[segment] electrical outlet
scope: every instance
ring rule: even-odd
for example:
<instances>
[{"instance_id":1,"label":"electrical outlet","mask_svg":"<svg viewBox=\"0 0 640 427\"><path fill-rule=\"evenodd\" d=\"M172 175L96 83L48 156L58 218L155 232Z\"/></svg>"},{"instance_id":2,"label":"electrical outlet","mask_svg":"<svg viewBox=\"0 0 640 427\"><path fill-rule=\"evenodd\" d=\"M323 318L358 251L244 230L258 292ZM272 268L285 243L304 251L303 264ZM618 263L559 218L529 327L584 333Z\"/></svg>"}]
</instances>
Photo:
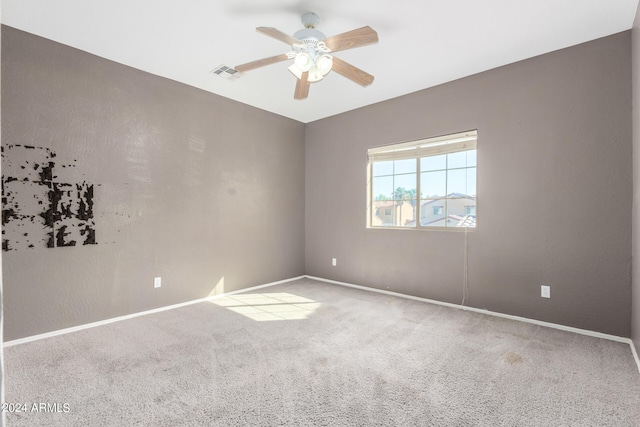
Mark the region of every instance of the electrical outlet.
<instances>
[{"instance_id":1,"label":"electrical outlet","mask_svg":"<svg viewBox=\"0 0 640 427\"><path fill-rule=\"evenodd\" d=\"M541 297L546 298L550 298L550 286L541 285Z\"/></svg>"},{"instance_id":2,"label":"electrical outlet","mask_svg":"<svg viewBox=\"0 0 640 427\"><path fill-rule=\"evenodd\" d=\"M161 277L155 277L154 280L154 288L160 288L161 286Z\"/></svg>"},{"instance_id":3,"label":"electrical outlet","mask_svg":"<svg viewBox=\"0 0 640 427\"><path fill-rule=\"evenodd\" d=\"M337 260L336 258L332 258L332 266L335 266L333 267L337 266Z\"/></svg>"}]
</instances>

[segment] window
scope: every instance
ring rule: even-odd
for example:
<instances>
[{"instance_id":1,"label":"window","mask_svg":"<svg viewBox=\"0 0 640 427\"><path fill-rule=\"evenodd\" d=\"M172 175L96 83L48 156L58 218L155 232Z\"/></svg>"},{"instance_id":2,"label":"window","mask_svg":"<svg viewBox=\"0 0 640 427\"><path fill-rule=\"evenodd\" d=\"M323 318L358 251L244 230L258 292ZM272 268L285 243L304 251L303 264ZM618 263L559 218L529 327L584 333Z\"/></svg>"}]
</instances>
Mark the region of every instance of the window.
<instances>
[{"instance_id":1,"label":"window","mask_svg":"<svg viewBox=\"0 0 640 427\"><path fill-rule=\"evenodd\" d=\"M368 197L369 227L429 228L434 227L445 228L476 227L477 219L476 169L477 131L471 131L462 133L368 149L369 168Z\"/></svg>"}]
</instances>

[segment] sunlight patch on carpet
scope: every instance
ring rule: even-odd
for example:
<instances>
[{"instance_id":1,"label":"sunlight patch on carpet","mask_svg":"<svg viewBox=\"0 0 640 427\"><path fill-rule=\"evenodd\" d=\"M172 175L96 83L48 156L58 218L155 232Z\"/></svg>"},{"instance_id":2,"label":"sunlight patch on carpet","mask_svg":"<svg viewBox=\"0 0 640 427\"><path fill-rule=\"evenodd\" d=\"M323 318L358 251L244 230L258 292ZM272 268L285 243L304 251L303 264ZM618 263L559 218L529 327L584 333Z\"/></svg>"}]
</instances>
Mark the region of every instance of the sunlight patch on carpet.
<instances>
[{"instance_id":1,"label":"sunlight patch on carpet","mask_svg":"<svg viewBox=\"0 0 640 427\"><path fill-rule=\"evenodd\" d=\"M251 293L247 294L239 294L228 296L211 301L212 303L223 307L256 321L304 320L308 318L321 304L310 299L288 293Z\"/></svg>"}]
</instances>

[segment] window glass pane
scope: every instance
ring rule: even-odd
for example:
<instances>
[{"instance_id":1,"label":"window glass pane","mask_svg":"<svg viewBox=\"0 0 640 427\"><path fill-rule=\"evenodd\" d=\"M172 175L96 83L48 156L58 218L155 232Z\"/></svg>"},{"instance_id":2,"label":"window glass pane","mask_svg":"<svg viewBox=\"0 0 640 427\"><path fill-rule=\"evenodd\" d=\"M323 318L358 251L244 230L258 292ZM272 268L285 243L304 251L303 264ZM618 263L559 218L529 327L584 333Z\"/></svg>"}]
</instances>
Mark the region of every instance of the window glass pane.
<instances>
[{"instance_id":1,"label":"window glass pane","mask_svg":"<svg viewBox=\"0 0 640 427\"><path fill-rule=\"evenodd\" d=\"M476 202L475 198L469 197L459 197L457 198L449 198L446 200L447 204L447 227L476 227Z\"/></svg>"},{"instance_id":2,"label":"window glass pane","mask_svg":"<svg viewBox=\"0 0 640 427\"><path fill-rule=\"evenodd\" d=\"M373 176L392 175L393 173L393 161L382 161L380 162L374 162L373 165Z\"/></svg>"},{"instance_id":3,"label":"window glass pane","mask_svg":"<svg viewBox=\"0 0 640 427\"><path fill-rule=\"evenodd\" d=\"M394 221L393 225L403 227L416 227L415 214L415 201L409 201L397 200L393 206L394 214Z\"/></svg>"},{"instance_id":4,"label":"window glass pane","mask_svg":"<svg viewBox=\"0 0 640 427\"><path fill-rule=\"evenodd\" d=\"M456 222L461 219L466 215L465 210L465 206L469 204L469 199L465 197L463 198L447 198L447 215L452 219L456 221Z\"/></svg>"},{"instance_id":5,"label":"window glass pane","mask_svg":"<svg viewBox=\"0 0 640 427\"><path fill-rule=\"evenodd\" d=\"M415 214L416 210L414 208L415 204L410 201L374 201L373 203L372 226L387 227L391 226L398 227L416 227Z\"/></svg>"},{"instance_id":6,"label":"window glass pane","mask_svg":"<svg viewBox=\"0 0 640 427\"><path fill-rule=\"evenodd\" d=\"M445 226L446 200L444 199L429 199L427 200L420 200L420 226Z\"/></svg>"},{"instance_id":7,"label":"window glass pane","mask_svg":"<svg viewBox=\"0 0 640 427\"><path fill-rule=\"evenodd\" d=\"M446 155L442 155L426 157L420 159L420 165L421 171L426 171L439 170L446 169Z\"/></svg>"},{"instance_id":8,"label":"window glass pane","mask_svg":"<svg viewBox=\"0 0 640 427\"><path fill-rule=\"evenodd\" d=\"M446 180L446 171L438 171L434 172L421 172L421 198L425 199L430 198L442 197L446 196L447 187Z\"/></svg>"},{"instance_id":9,"label":"window glass pane","mask_svg":"<svg viewBox=\"0 0 640 427\"><path fill-rule=\"evenodd\" d=\"M467 194L474 197L477 195L476 184L476 168L474 167L472 168L468 168L467 171Z\"/></svg>"},{"instance_id":10,"label":"window glass pane","mask_svg":"<svg viewBox=\"0 0 640 427\"><path fill-rule=\"evenodd\" d=\"M395 208L396 202L392 201L388 201L374 200L372 205L373 209L372 216L372 226L393 226L395 223Z\"/></svg>"},{"instance_id":11,"label":"window glass pane","mask_svg":"<svg viewBox=\"0 0 640 427\"><path fill-rule=\"evenodd\" d=\"M394 199L398 200L405 199L416 199L416 173L411 174L397 175L394 176Z\"/></svg>"},{"instance_id":12,"label":"window glass pane","mask_svg":"<svg viewBox=\"0 0 640 427\"><path fill-rule=\"evenodd\" d=\"M373 180L372 196L374 200L388 200L393 198L393 176L388 176L384 177L374 177Z\"/></svg>"},{"instance_id":13,"label":"window glass pane","mask_svg":"<svg viewBox=\"0 0 640 427\"><path fill-rule=\"evenodd\" d=\"M472 150L466 151L467 155L467 166L477 166L477 150L476 149Z\"/></svg>"},{"instance_id":14,"label":"window glass pane","mask_svg":"<svg viewBox=\"0 0 640 427\"><path fill-rule=\"evenodd\" d=\"M416 173L416 169L417 159L406 159L404 160L399 160L393 161L394 165L394 171L393 173L397 174L412 173Z\"/></svg>"},{"instance_id":15,"label":"window glass pane","mask_svg":"<svg viewBox=\"0 0 640 427\"><path fill-rule=\"evenodd\" d=\"M447 186L448 196L460 197L468 194L467 183L467 177L468 169L456 169L447 171Z\"/></svg>"},{"instance_id":16,"label":"window glass pane","mask_svg":"<svg viewBox=\"0 0 640 427\"><path fill-rule=\"evenodd\" d=\"M448 154L447 157L448 162L447 166L449 169L456 168L467 167L467 151L462 151L464 152L459 152Z\"/></svg>"}]
</instances>

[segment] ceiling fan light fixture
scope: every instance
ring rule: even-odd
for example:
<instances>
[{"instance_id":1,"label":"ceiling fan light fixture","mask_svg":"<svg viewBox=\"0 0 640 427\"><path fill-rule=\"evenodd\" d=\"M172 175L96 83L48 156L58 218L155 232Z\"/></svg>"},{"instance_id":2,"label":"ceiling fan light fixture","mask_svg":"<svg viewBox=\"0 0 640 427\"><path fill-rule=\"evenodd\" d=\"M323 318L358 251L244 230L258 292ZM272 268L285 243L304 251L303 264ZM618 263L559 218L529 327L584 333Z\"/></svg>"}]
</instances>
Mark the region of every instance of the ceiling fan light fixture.
<instances>
[{"instance_id":1,"label":"ceiling fan light fixture","mask_svg":"<svg viewBox=\"0 0 640 427\"><path fill-rule=\"evenodd\" d=\"M324 54L319 56L318 57L315 62L315 66L317 69L323 76L327 74L331 69L333 65L333 59L331 55Z\"/></svg>"},{"instance_id":2,"label":"ceiling fan light fixture","mask_svg":"<svg viewBox=\"0 0 640 427\"><path fill-rule=\"evenodd\" d=\"M333 63L333 59L331 55L325 54L317 54L313 57L309 52L303 51L296 54L293 64L288 68L290 72L296 76L296 78L301 79L303 73L308 71L308 82L311 83L319 81L331 70Z\"/></svg>"},{"instance_id":3,"label":"ceiling fan light fixture","mask_svg":"<svg viewBox=\"0 0 640 427\"><path fill-rule=\"evenodd\" d=\"M313 83L322 80L324 76L316 67L313 67L308 73L308 81L309 83Z\"/></svg>"},{"instance_id":4,"label":"ceiling fan light fixture","mask_svg":"<svg viewBox=\"0 0 640 427\"><path fill-rule=\"evenodd\" d=\"M305 72L310 70L314 66L314 62L310 54L306 52L300 52L295 55L294 64L299 68L301 72Z\"/></svg>"},{"instance_id":5,"label":"ceiling fan light fixture","mask_svg":"<svg viewBox=\"0 0 640 427\"><path fill-rule=\"evenodd\" d=\"M294 62L290 67L289 65L288 69L297 79L301 79L302 73L302 72L298 66Z\"/></svg>"}]
</instances>

